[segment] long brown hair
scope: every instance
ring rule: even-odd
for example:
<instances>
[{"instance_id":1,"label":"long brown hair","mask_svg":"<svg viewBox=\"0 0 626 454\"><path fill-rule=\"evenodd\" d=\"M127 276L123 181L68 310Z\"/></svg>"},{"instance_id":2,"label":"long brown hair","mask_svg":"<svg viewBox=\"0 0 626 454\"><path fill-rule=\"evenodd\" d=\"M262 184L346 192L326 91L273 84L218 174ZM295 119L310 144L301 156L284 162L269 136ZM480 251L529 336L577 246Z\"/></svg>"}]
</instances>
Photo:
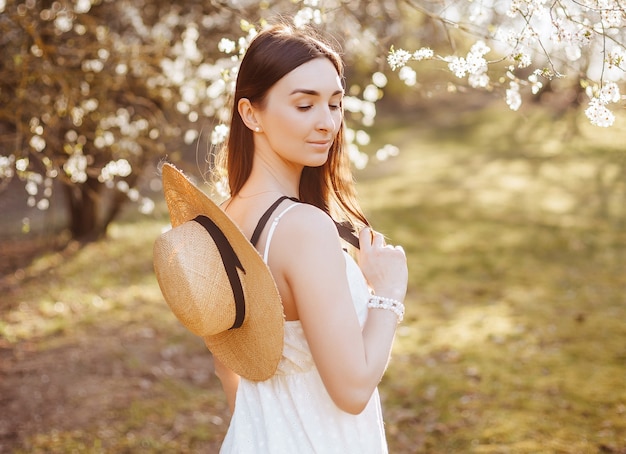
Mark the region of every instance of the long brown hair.
<instances>
[{"instance_id":1,"label":"long brown hair","mask_svg":"<svg viewBox=\"0 0 626 454\"><path fill-rule=\"evenodd\" d=\"M344 76L344 66L339 54L312 29L297 29L282 22L260 32L251 42L241 63L238 74L232 110L229 135L218 162L226 170L231 197L237 195L249 177L252 169L254 149L253 135L251 130L245 125L236 108L240 99L247 98L252 104L263 105L268 92L274 84L291 71L303 64L316 58L327 58L334 66L342 80ZM320 167L304 167L300 180L299 197L301 201L315 206L340 221L347 221L355 227L369 225L358 203L349 160L344 145L344 124L343 117L338 133L331 147L327 161Z\"/></svg>"}]
</instances>

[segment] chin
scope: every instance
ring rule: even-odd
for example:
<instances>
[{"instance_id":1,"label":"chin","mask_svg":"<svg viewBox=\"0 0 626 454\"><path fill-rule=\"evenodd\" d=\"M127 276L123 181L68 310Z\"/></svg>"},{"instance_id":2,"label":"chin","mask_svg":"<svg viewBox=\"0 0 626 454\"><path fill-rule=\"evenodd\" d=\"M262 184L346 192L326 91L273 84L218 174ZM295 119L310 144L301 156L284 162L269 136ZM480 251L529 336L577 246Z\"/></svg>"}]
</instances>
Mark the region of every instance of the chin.
<instances>
[{"instance_id":1,"label":"chin","mask_svg":"<svg viewBox=\"0 0 626 454\"><path fill-rule=\"evenodd\" d=\"M309 162L305 164L308 167L320 167L324 165L328 160L329 155L330 154L326 153L323 155L317 156L309 160Z\"/></svg>"}]
</instances>

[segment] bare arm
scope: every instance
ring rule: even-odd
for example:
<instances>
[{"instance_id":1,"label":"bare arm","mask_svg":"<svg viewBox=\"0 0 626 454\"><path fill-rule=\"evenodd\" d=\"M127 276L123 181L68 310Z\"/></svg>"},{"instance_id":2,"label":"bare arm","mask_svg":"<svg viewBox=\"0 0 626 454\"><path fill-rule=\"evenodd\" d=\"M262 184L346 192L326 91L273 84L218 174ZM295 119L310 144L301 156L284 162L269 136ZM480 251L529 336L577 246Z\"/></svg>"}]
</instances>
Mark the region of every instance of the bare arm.
<instances>
[{"instance_id":1,"label":"bare arm","mask_svg":"<svg viewBox=\"0 0 626 454\"><path fill-rule=\"evenodd\" d=\"M230 369L221 363L217 358L213 357L215 371L216 375L220 380L225 393L231 414L234 413L235 399L240 377Z\"/></svg>"},{"instance_id":2,"label":"bare arm","mask_svg":"<svg viewBox=\"0 0 626 454\"><path fill-rule=\"evenodd\" d=\"M362 331L358 322L347 280L345 258L340 245L335 226L330 218L314 207L303 205L289 213L279 225L280 232L272 244L272 253L276 259L277 271L283 273L292 293L303 328L319 373L329 394L338 407L349 413L357 414L363 410L380 380L388 363L397 322L397 316L389 310L371 309ZM372 243L370 231L366 230L361 235L360 265L370 285L378 295L403 301L405 295L407 280L406 258L402 249L383 246L382 236L376 234ZM297 254L293 247L297 244Z\"/></svg>"}]
</instances>

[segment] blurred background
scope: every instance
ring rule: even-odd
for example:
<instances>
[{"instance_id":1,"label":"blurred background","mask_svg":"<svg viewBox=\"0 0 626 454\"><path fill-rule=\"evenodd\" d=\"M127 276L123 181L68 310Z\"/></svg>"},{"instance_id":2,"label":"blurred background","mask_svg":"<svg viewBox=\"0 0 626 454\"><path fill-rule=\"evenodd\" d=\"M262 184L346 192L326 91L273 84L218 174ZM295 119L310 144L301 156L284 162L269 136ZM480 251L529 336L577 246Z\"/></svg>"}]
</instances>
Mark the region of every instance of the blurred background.
<instances>
[{"instance_id":1,"label":"blurred background","mask_svg":"<svg viewBox=\"0 0 626 454\"><path fill-rule=\"evenodd\" d=\"M392 360L380 388L391 453L626 453L626 140L625 117L618 108L612 128L594 127L585 113L589 93L587 75L597 70L597 61L585 55L568 65L568 77L546 78L519 94L521 105L512 110L511 81L532 80L530 68L511 67L497 54L490 57L486 85L477 85L450 72L446 62L433 57L401 75L387 61L391 48L432 48L436 54L466 55L476 37L490 28L469 29L462 3L452 4L457 15L445 16L442 4L410 2L186 1L177 3L137 0L0 1L0 441L0 452L31 453L216 453L229 423L228 409L205 346L178 323L161 297L152 266L152 244L169 223L157 167L164 160L175 163L216 198L220 189L207 184L239 60L254 27L279 13L315 23L341 45L347 66L345 107L350 149L360 199L373 226L407 250L410 274L406 317L397 334ZM496 27L508 16L494 5L490 22Z\"/></svg>"}]
</instances>

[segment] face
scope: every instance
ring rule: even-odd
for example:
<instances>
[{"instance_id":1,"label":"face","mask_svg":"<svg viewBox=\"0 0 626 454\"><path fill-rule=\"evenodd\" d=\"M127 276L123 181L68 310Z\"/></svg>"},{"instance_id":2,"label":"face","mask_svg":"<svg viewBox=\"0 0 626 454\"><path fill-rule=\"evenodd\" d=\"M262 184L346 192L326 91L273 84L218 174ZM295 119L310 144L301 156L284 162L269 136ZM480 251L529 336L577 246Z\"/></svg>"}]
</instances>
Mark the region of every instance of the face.
<instances>
[{"instance_id":1,"label":"face","mask_svg":"<svg viewBox=\"0 0 626 454\"><path fill-rule=\"evenodd\" d=\"M340 78L332 63L327 58L317 58L298 67L283 77L268 91L265 103L262 109L256 111L256 117L262 132L255 135L255 144L257 151L275 153L281 159L294 166L306 166L315 167L323 165L327 161L329 149L336 137L342 121L342 106L343 90Z\"/></svg>"}]
</instances>

